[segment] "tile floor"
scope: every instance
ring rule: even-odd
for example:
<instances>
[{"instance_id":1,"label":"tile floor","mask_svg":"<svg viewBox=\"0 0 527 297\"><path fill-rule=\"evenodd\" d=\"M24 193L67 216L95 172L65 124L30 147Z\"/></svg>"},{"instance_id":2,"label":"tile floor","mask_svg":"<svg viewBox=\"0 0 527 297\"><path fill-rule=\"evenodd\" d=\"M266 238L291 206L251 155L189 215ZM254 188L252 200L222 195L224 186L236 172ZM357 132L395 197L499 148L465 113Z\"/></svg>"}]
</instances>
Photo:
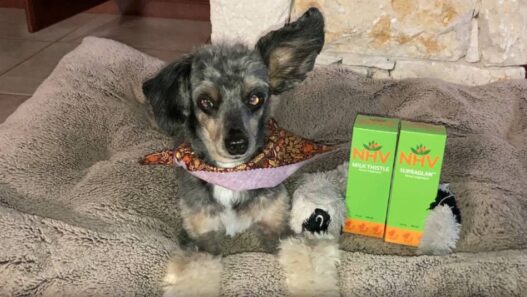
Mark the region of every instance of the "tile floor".
<instances>
[{"instance_id":1,"label":"tile floor","mask_svg":"<svg viewBox=\"0 0 527 297\"><path fill-rule=\"evenodd\" d=\"M18 9L0 8L0 124L26 99L30 97L34 91L49 74L62 57L77 46L85 36L96 36L110 38L127 44L155 57L168 61L174 59L198 45L208 42L210 37L210 22L185 20L96 14L79 14L66 20L35 33L27 33L24 10Z\"/></svg>"}]
</instances>

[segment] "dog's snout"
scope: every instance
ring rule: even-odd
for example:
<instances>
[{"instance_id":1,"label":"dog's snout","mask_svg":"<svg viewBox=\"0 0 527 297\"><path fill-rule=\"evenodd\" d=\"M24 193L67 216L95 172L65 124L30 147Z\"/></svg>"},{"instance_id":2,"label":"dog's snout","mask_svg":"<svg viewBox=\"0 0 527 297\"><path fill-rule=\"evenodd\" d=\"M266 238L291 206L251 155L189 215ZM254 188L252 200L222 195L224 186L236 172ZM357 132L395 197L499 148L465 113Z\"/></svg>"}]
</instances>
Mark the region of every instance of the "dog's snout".
<instances>
[{"instance_id":1,"label":"dog's snout","mask_svg":"<svg viewBox=\"0 0 527 297\"><path fill-rule=\"evenodd\" d=\"M230 155L241 155L245 153L247 151L249 142L246 133L239 129L231 129L227 135L227 136L225 140L225 146Z\"/></svg>"}]
</instances>

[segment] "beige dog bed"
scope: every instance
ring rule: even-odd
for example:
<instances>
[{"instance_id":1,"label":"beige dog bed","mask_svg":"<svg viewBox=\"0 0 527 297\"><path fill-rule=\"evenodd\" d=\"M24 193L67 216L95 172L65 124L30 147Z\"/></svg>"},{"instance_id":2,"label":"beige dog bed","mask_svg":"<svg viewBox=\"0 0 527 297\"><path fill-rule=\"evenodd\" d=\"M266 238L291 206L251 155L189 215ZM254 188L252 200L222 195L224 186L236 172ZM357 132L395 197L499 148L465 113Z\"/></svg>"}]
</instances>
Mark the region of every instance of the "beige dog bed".
<instances>
[{"instance_id":1,"label":"beige dog bed","mask_svg":"<svg viewBox=\"0 0 527 297\"><path fill-rule=\"evenodd\" d=\"M50 76L24 104L0 126L0 296L102 296L152 296L162 294L162 282L170 253L177 248L181 222L177 206L178 193L173 168L160 166L142 166L136 161L145 154L171 146L173 141L156 128L144 104L140 83L161 68L162 62L116 42L97 38L86 38L77 49L65 56ZM465 87L434 80L374 81L336 67L316 69L298 89L283 95L275 116L281 126L299 135L319 141L346 142L350 140L352 123L357 111L444 124L448 129L448 143L442 179L451 183L451 189L457 194L463 218L462 230L456 253L448 256L415 256L412 249L352 235L342 235L339 248L329 240L295 239L285 241L281 255L259 253L259 243L248 233L224 244L230 255L214 262L217 283L208 279L213 295L232 296L274 296L322 293L327 295L362 296L522 296L527 289L527 80L518 80L477 87ZM346 152L339 152L306 166L302 172L334 168L347 158ZM287 185L293 191L296 174Z\"/></svg>"}]
</instances>

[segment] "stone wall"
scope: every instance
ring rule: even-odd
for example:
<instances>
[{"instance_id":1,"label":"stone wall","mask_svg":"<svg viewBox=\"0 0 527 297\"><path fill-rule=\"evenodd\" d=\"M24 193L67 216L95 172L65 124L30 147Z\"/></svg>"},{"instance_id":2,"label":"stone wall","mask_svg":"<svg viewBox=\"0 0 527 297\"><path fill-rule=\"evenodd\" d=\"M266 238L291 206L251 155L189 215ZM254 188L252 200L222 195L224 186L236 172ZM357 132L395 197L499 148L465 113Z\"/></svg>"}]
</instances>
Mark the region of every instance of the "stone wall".
<instances>
[{"instance_id":1,"label":"stone wall","mask_svg":"<svg viewBox=\"0 0 527 297\"><path fill-rule=\"evenodd\" d=\"M242 42L251 45L255 44L259 37L272 29L276 29L282 26L289 20L292 2L292 0L266 0L248 1L226 0L210 0L211 14L211 23L212 27L211 38L212 43L225 42L223 41L236 42Z\"/></svg>"},{"instance_id":2,"label":"stone wall","mask_svg":"<svg viewBox=\"0 0 527 297\"><path fill-rule=\"evenodd\" d=\"M527 0L321 0L275 0L253 1L211 0L212 42L227 38L239 40L252 44L265 32L283 25L291 16L293 20L313 5L321 9L326 19L326 44L322 53L317 60L318 64L340 63L359 73L376 78L434 77L462 84L477 85L504 79L525 78L525 69L521 66L527 64Z\"/></svg>"}]
</instances>

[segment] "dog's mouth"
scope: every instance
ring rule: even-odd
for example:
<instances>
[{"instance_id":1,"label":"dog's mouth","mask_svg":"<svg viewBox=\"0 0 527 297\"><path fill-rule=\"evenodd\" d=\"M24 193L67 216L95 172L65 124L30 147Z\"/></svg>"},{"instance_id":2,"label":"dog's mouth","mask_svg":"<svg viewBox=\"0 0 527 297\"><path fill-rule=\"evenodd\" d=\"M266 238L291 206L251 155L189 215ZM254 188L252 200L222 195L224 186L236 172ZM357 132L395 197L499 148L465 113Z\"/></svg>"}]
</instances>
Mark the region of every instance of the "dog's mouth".
<instances>
[{"instance_id":1,"label":"dog's mouth","mask_svg":"<svg viewBox=\"0 0 527 297\"><path fill-rule=\"evenodd\" d=\"M254 145L250 145L246 153L242 155L232 155L228 154L225 150L221 149L217 150L218 153L216 155L213 159L217 167L226 168L232 168L248 162L257 154L258 150L254 148Z\"/></svg>"},{"instance_id":2,"label":"dog's mouth","mask_svg":"<svg viewBox=\"0 0 527 297\"><path fill-rule=\"evenodd\" d=\"M250 160L246 158L241 159L241 158L239 159L233 159L220 161L218 160L215 161L217 167L224 168L232 168L240 165L245 163Z\"/></svg>"}]
</instances>

